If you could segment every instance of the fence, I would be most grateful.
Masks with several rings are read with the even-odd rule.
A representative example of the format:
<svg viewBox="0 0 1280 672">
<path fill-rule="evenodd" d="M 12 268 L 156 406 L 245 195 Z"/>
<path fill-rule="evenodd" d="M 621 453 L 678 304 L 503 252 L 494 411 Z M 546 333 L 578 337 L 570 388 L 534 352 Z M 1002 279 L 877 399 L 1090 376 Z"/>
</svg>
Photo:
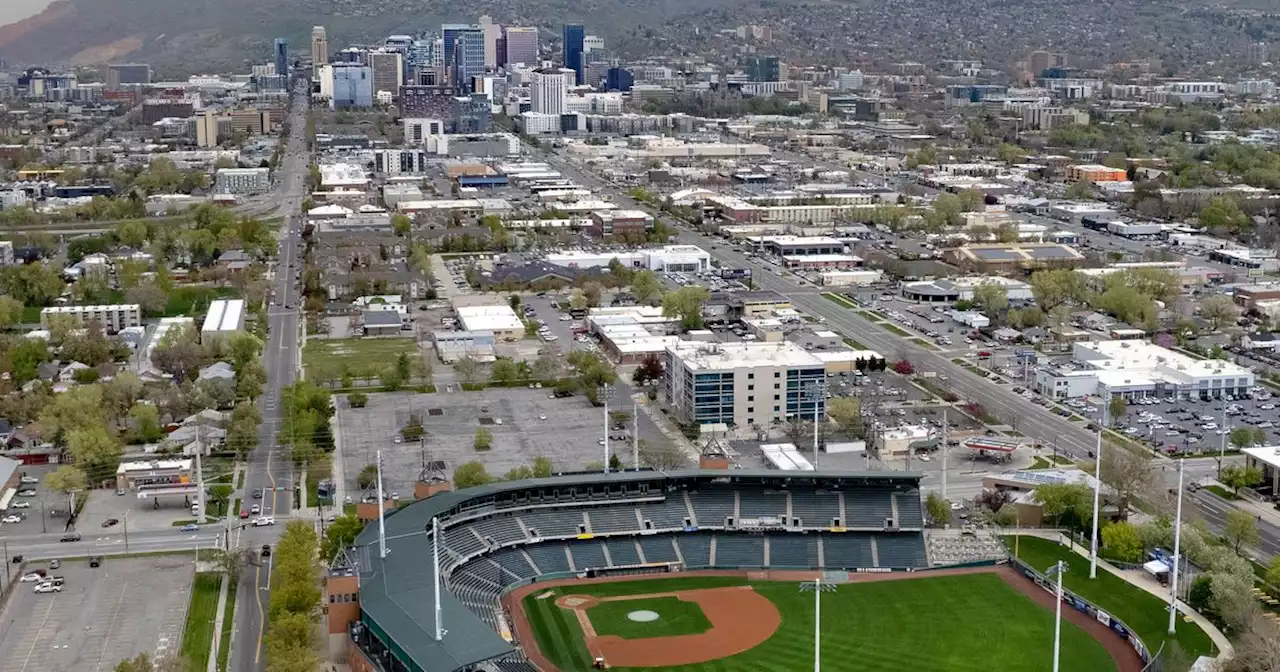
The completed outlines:
<svg viewBox="0 0 1280 672">
<path fill-rule="evenodd" d="M 1108 627 L 1118 636 L 1126 640 L 1136 651 L 1144 664 L 1143 672 L 1163 672 L 1163 646 L 1153 654 L 1130 627 L 1117 618 L 1063 587 L 1063 602 Z M 1050 593 L 1056 595 L 1056 580 L 1048 578 L 1032 567 L 1019 559 L 1010 557 L 1010 564 L 1025 576 Z"/>
</svg>

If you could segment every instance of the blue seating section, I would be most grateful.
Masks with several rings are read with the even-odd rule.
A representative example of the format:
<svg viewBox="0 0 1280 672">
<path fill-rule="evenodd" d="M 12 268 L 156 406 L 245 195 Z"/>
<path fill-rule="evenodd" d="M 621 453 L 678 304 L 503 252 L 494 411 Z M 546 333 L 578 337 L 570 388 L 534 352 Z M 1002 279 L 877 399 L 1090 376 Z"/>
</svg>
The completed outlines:
<svg viewBox="0 0 1280 672">
<path fill-rule="evenodd" d="M 764 567 L 764 537 L 759 535 L 719 534 L 716 539 L 715 565 L 723 567 Z"/>
<path fill-rule="evenodd" d="M 875 566 L 871 543 L 871 535 L 860 533 L 822 534 L 825 568 L 838 569 L 868 568 Z"/>
<path fill-rule="evenodd" d="M 623 566 L 640 564 L 640 558 L 633 538 L 629 537 L 623 537 L 619 538 L 610 538 L 602 541 L 608 549 L 610 559 L 614 566 Z"/>
<path fill-rule="evenodd" d="M 884 534 L 877 535 L 876 542 L 880 567 L 901 569 L 927 566 L 927 555 L 923 535 L 912 533 Z"/>
<path fill-rule="evenodd" d="M 833 519 L 840 517 L 838 494 L 833 492 L 820 494 L 806 491 L 791 492 L 792 508 L 792 517 L 801 519 L 802 525 L 807 528 L 827 528 L 832 526 Z"/>
<path fill-rule="evenodd" d="M 528 546 L 524 549 L 543 574 L 569 572 L 570 570 L 563 543 L 541 543 Z"/>
<path fill-rule="evenodd" d="M 770 554 L 769 559 L 769 566 L 777 568 L 811 568 L 817 566 L 818 556 L 818 538 L 817 534 L 797 535 L 776 534 L 769 537 Z"/>
<path fill-rule="evenodd" d="M 711 535 L 695 533 L 678 535 L 676 540 L 686 566 L 692 568 L 710 566 L 710 551 Z"/>
<path fill-rule="evenodd" d="M 661 535 L 657 536 L 645 536 L 639 537 L 639 542 L 647 562 L 674 562 L 678 561 L 672 542 L 672 537 L 668 535 Z"/>
<path fill-rule="evenodd" d="M 588 513 L 591 523 L 591 531 L 597 534 L 625 532 L 634 532 L 639 530 L 639 524 L 637 520 L 634 507 L 628 506 L 614 506 L 610 507 L 597 507 L 590 509 Z"/>
<path fill-rule="evenodd" d="M 483 537 L 491 537 L 499 546 L 519 541 L 525 541 L 526 537 L 514 518 L 507 516 L 499 516 L 479 520 L 469 524 Z"/>
<path fill-rule="evenodd" d="M 689 517 L 688 509 L 682 496 L 678 493 L 672 493 L 663 503 L 656 503 L 644 504 L 639 506 L 642 518 L 650 520 L 655 530 L 666 529 L 672 529 L 679 530 L 684 528 L 684 520 Z"/>
<path fill-rule="evenodd" d="M 923 509 L 919 490 L 900 494 L 897 498 L 898 504 L 899 526 L 904 528 L 923 527 Z"/>
<path fill-rule="evenodd" d="M 569 544 L 570 550 L 574 560 L 574 566 L 578 572 L 593 568 L 603 568 L 608 566 L 603 549 L 599 541 L 591 540 L 589 541 L 576 541 Z"/>
<path fill-rule="evenodd" d="M 785 492 L 767 493 L 760 491 L 741 490 L 739 494 L 739 504 L 740 516 L 744 518 L 776 517 L 782 519 L 786 519 L 787 509 L 787 498 Z"/>
<path fill-rule="evenodd" d="M 689 492 L 689 498 L 693 505 L 698 525 L 702 526 L 717 527 L 723 526 L 726 517 L 731 517 L 735 515 L 734 491 L 727 490 L 713 490 L 698 492 Z"/>
<path fill-rule="evenodd" d="M 877 489 L 853 489 L 845 491 L 845 499 L 846 515 L 849 520 L 845 522 L 845 527 L 862 527 L 883 528 L 886 519 L 893 516 L 892 503 L 890 497 L 892 491 Z"/>
<path fill-rule="evenodd" d="M 526 512 L 519 515 L 520 519 L 525 523 L 526 528 L 536 530 L 539 537 L 574 536 L 579 534 L 579 527 L 582 523 L 582 508 L 575 507 L 564 510 L 544 510 L 532 512 Z"/>
</svg>

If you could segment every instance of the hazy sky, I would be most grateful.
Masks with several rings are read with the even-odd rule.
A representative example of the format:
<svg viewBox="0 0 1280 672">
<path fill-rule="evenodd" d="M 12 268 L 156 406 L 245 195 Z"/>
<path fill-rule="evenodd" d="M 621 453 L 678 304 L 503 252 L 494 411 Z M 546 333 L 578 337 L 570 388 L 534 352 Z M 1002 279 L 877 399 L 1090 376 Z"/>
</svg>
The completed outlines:
<svg viewBox="0 0 1280 672">
<path fill-rule="evenodd" d="M 52 0 L 0 0 L 0 25 L 5 25 L 19 21 L 39 13 L 51 4 Z"/>
</svg>

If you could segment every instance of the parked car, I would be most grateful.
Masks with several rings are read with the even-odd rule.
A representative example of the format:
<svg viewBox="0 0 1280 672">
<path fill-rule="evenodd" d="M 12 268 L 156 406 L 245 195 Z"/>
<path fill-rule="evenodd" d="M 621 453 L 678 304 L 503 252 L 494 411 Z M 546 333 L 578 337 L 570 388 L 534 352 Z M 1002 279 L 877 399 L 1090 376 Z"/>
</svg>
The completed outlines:
<svg viewBox="0 0 1280 672">
<path fill-rule="evenodd" d="M 17 496 L 22 497 L 33 497 L 37 496 L 37 491 L 33 489 L 24 489 L 17 492 Z"/>
<path fill-rule="evenodd" d="M 41 569 L 39 569 L 26 573 L 20 578 L 20 582 L 36 582 L 44 580 L 47 574 L 45 570 Z"/>
<path fill-rule="evenodd" d="M 33 590 L 34 593 L 61 593 L 62 587 L 51 582 L 44 582 L 35 586 Z"/>
<path fill-rule="evenodd" d="M 30 503 L 25 501 L 16 501 L 11 503 L 11 508 L 20 509 L 25 509 L 30 508 Z"/>
<path fill-rule="evenodd" d="M 261 557 L 267 557 L 271 555 L 271 549 L 269 544 L 263 544 L 261 548 Z"/>
</svg>

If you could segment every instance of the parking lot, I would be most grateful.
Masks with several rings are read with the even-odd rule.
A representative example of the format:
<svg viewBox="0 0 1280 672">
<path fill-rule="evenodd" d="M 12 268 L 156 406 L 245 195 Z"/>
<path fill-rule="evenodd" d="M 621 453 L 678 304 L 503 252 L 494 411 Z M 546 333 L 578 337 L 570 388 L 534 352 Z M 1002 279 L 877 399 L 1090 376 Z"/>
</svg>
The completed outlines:
<svg viewBox="0 0 1280 672">
<path fill-rule="evenodd" d="M 91 568 L 83 561 L 68 562 L 48 574 L 66 578 L 60 593 L 33 593 L 34 583 L 17 583 L 4 608 L 0 633 L 0 664 L 6 672 L 97 672 L 111 670 L 120 660 L 144 653 L 154 657 L 179 648 L 194 567 L 187 556 L 108 559 L 99 567 Z M 29 563 L 25 569 L 47 568 L 47 563 Z"/>
<path fill-rule="evenodd" d="M 557 470 L 578 469 L 603 459 L 603 416 L 601 408 L 593 408 L 582 395 L 550 400 L 550 389 L 496 388 L 472 392 L 425 394 L 402 393 L 373 395 L 364 409 L 350 409 L 343 398 L 336 399 L 341 448 L 348 492 L 359 492 L 356 481 L 361 468 L 374 462 L 376 451 L 383 450 L 385 488 L 408 496 L 421 468 L 424 453 L 418 442 L 396 443 L 401 428 L 409 422 L 412 415 L 419 417 L 425 430 L 425 459 L 445 461 L 450 474 L 457 465 L 478 459 L 491 474 L 499 476 L 516 467 L 530 465 L 536 456 L 549 457 Z M 482 427 L 492 435 L 492 448 L 486 452 L 473 449 L 476 431 Z M 632 411 L 630 403 L 618 410 Z"/>
<path fill-rule="evenodd" d="M 56 465 L 29 465 L 19 469 L 22 478 L 35 479 L 35 483 L 21 483 L 18 490 L 19 494 L 10 501 L 9 507 L 0 523 L 0 537 L 36 534 L 62 531 L 67 523 L 68 500 L 66 496 L 48 489 L 43 484 L 45 475 L 53 471 Z M 29 496 L 25 494 L 33 491 L 34 495 Z"/>
<path fill-rule="evenodd" d="M 1280 443 L 1280 429 L 1276 425 L 1278 404 L 1272 394 L 1264 389 L 1255 389 L 1252 398 L 1213 400 L 1136 400 L 1128 403 L 1125 414 L 1112 425 L 1116 431 L 1155 446 L 1166 452 L 1180 452 L 1217 454 L 1222 448 L 1223 439 L 1233 428 L 1246 427 L 1261 430 L 1269 437 L 1265 445 Z M 1075 400 L 1065 403 L 1068 407 L 1095 422 L 1100 422 L 1104 411 L 1101 400 L 1082 401 Z M 1228 439 L 1226 446 L 1228 450 L 1233 448 Z M 1226 426 L 1222 425 L 1225 410 Z"/>
</svg>

